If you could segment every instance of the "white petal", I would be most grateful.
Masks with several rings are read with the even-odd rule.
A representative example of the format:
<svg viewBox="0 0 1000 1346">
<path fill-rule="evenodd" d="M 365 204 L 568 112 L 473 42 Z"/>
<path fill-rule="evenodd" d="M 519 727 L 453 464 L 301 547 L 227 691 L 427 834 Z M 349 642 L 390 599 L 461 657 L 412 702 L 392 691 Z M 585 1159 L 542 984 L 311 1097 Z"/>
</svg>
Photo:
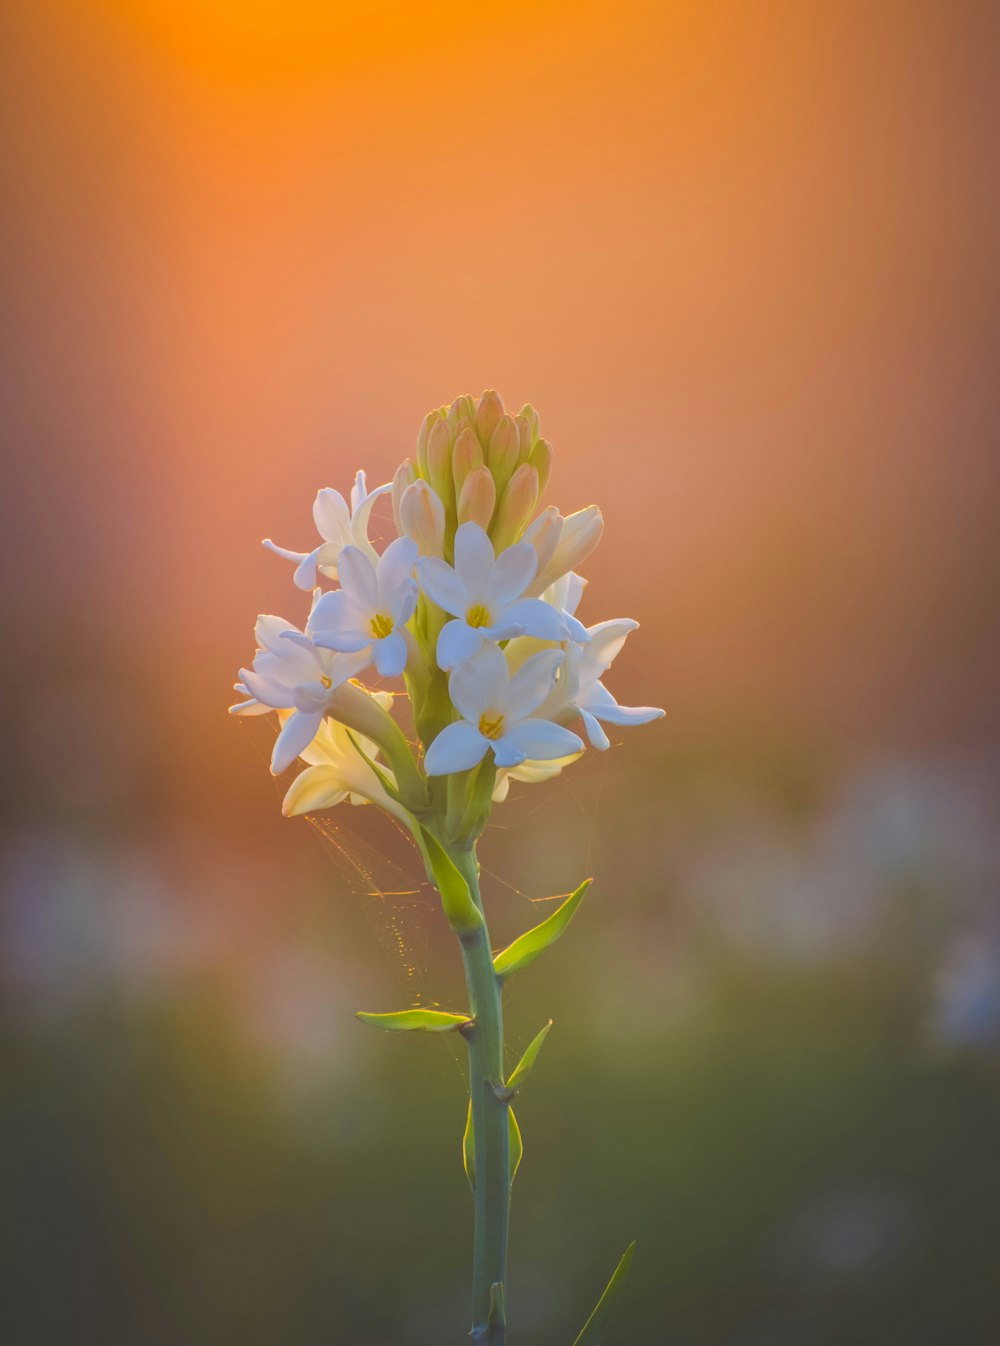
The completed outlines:
<svg viewBox="0 0 1000 1346">
<path fill-rule="evenodd" d="M 295 816 L 320 809 L 332 807 L 343 801 L 347 793 L 347 787 L 338 769 L 329 765 L 309 766 L 297 776 L 287 791 L 282 806 L 283 816 Z"/>
<path fill-rule="evenodd" d="M 271 679 L 261 676 L 254 670 L 240 670 L 240 678 L 250 695 L 260 703 L 274 709 L 288 708 L 294 705 L 292 688 Z"/>
<path fill-rule="evenodd" d="M 494 609 L 504 608 L 521 597 L 537 570 L 538 557 L 532 545 L 521 542 L 506 548 L 497 560 L 489 580 L 485 596 Z"/>
<path fill-rule="evenodd" d="M 554 686 L 558 670 L 563 661 L 562 650 L 546 650 L 530 657 L 512 677 L 504 699 L 504 712 L 513 719 L 519 720 L 531 715 L 544 700 Z"/>
<path fill-rule="evenodd" d="M 406 665 L 408 652 L 405 638 L 401 632 L 395 631 L 388 636 L 375 642 L 372 648 L 375 666 L 380 675 L 386 677 L 394 677 L 401 674 Z"/>
<path fill-rule="evenodd" d="M 322 682 L 314 681 L 302 684 L 294 689 L 293 703 L 296 710 L 307 714 L 324 713 L 329 699 L 330 691 Z"/>
<path fill-rule="evenodd" d="M 606 751 L 610 746 L 610 740 L 597 718 L 587 710 L 581 709 L 580 713 L 591 745 L 599 751 Z"/>
<path fill-rule="evenodd" d="M 436 653 L 438 666 L 446 672 L 472 657 L 482 647 L 483 639 L 480 630 L 469 627 L 463 619 L 455 618 L 445 624 L 439 635 Z"/>
<path fill-rule="evenodd" d="M 417 563 L 417 571 L 419 582 L 425 593 L 431 600 L 445 611 L 455 616 L 464 616 L 469 606 L 470 602 L 464 583 L 453 568 L 441 559 L 434 557 L 421 557 Z"/>
<path fill-rule="evenodd" d="M 351 512 L 355 513 L 368 496 L 366 473 L 364 469 L 359 469 L 356 473 L 355 480 L 352 486 L 351 493 Z"/>
<path fill-rule="evenodd" d="M 496 774 L 494 789 L 492 795 L 492 801 L 495 803 L 503 802 L 507 797 L 509 793 L 509 787 L 511 776 L 510 772 L 500 768 Z"/>
<path fill-rule="evenodd" d="M 424 767 L 426 774 L 430 776 L 445 775 L 469 769 L 481 761 L 490 743 L 474 725 L 462 720 L 446 726 L 431 743 L 425 758 Z"/>
<path fill-rule="evenodd" d="M 284 632 L 289 630 L 291 625 L 287 620 L 277 616 L 265 614 L 259 614 L 255 626 L 255 638 L 259 647 L 277 653 L 281 652 L 280 640 Z"/>
<path fill-rule="evenodd" d="M 564 727 L 543 719 L 526 719 L 516 724 L 496 742 L 494 752 L 498 766 L 518 766 L 527 759 L 542 761 L 563 757 L 582 750 L 584 746 L 579 737 Z"/>
<path fill-rule="evenodd" d="M 478 523 L 468 522 L 461 525 L 456 532 L 454 545 L 455 567 L 468 593 L 477 599 L 486 595 L 494 566 L 494 550 L 487 533 Z"/>
<path fill-rule="evenodd" d="M 240 715 L 259 715 L 272 713 L 273 707 L 267 705 L 260 702 L 253 698 L 233 705 L 228 708 L 229 714 Z"/>
<path fill-rule="evenodd" d="M 287 719 L 276 741 L 272 755 L 270 769 L 273 775 L 280 775 L 310 743 L 318 730 L 322 721 L 322 713 L 309 714 L 296 711 Z"/>
<path fill-rule="evenodd" d="M 540 639 L 560 641 L 566 639 L 569 634 L 565 615 L 539 598 L 524 598 L 505 608 L 497 615 L 495 626 L 515 627 L 519 633 Z"/>
<path fill-rule="evenodd" d="M 610 666 L 624 644 L 629 634 L 638 627 L 638 623 L 632 619 L 614 619 L 599 623 L 588 629 L 589 638 L 581 662 L 580 674 L 581 682 L 585 685 L 601 676 Z"/>
<path fill-rule="evenodd" d="M 307 591 L 311 590 L 317 583 L 317 566 L 320 553 L 327 544 L 323 544 L 304 557 L 294 572 L 293 581 L 298 588 Z"/>
<path fill-rule="evenodd" d="M 324 488 L 318 491 L 313 504 L 313 518 L 319 534 L 328 542 L 338 543 L 342 546 L 350 542 L 350 512 L 346 502 L 340 492 L 332 488 Z"/>
<path fill-rule="evenodd" d="M 652 707 L 627 707 L 619 705 L 613 696 L 599 681 L 591 687 L 577 702 L 581 712 L 584 710 L 606 722 L 624 726 L 645 724 L 664 716 L 664 710 Z"/>
<path fill-rule="evenodd" d="M 373 613 L 378 609 L 379 588 L 374 567 L 368 557 L 356 547 L 348 546 L 343 549 L 338 560 L 338 572 L 343 591 L 347 593 L 357 608 L 366 613 Z"/>
<path fill-rule="evenodd" d="M 392 609 L 399 595 L 412 581 L 412 574 L 419 551 L 417 544 L 410 538 L 405 536 L 396 539 L 388 546 L 377 564 L 378 601 L 377 605 L 380 610 Z"/>
<path fill-rule="evenodd" d="M 351 521 L 350 532 L 354 544 L 371 557 L 376 556 L 368 537 L 370 518 L 373 508 L 379 498 L 391 489 L 392 482 L 383 485 L 370 492 L 361 500 L 355 501 L 355 493 L 357 486 L 352 491 L 352 506 L 353 516 Z M 364 473 L 359 472 L 358 476 L 363 489 Z"/>
<path fill-rule="evenodd" d="M 270 538 L 266 538 L 261 541 L 264 547 L 280 557 L 289 561 L 293 561 L 297 564 L 305 559 L 307 554 L 283 548 L 274 543 Z"/>
<path fill-rule="evenodd" d="M 310 614 L 307 630 L 314 643 L 322 648 L 351 652 L 358 651 L 371 643 L 372 635 L 362 625 L 365 618 L 346 590 L 342 589 L 324 594 Z"/>
<path fill-rule="evenodd" d="M 508 694 L 509 673 L 503 652 L 495 644 L 487 643 L 472 657 L 456 667 L 449 681 L 449 691 L 453 704 L 465 718 L 477 722 L 483 712 L 490 709 L 505 711 Z"/>
<path fill-rule="evenodd" d="M 393 623 L 395 627 L 405 626 L 415 612 L 419 595 L 419 590 L 415 580 L 405 580 L 398 593 L 390 611 L 393 619 Z"/>
</svg>

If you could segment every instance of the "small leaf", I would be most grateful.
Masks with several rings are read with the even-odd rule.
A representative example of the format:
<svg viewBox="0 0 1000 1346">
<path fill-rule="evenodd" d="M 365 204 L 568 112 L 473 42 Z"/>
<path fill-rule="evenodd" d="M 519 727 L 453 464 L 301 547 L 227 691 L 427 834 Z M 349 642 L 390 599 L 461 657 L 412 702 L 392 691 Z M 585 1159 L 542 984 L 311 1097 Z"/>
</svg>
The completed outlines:
<svg viewBox="0 0 1000 1346">
<path fill-rule="evenodd" d="M 537 1058 L 543 1043 L 554 1022 L 550 1019 L 529 1045 L 507 1082 L 507 1088 L 516 1089 L 523 1083 L 531 1070 Z"/>
<path fill-rule="evenodd" d="M 393 800 L 400 804 L 404 804 L 402 797 L 394 784 L 371 756 L 365 752 L 355 734 L 348 730 L 348 736 L 353 746 L 360 756 L 376 777 L 382 787 Z"/>
<path fill-rule="evenodd" d="M 572 1346 L 602 1346 L 605 1332 L 609 1324 L 612 1313 L 626 1281 L 636 1245 L 634 1240 L 625 1251 L 600 1299 L 576 1340 Z"/>
<path fill-rule="evenodd" d="M 454 1031 L 472 1022 L 468 1015 L 449 1013 L 424 1009 L 412 1009 L 393 1013 L 376 1013 L 358 1012 L 356 1017 L 365 1024 L 390 1031 L 420 1031 L 438 1033 Z"/>
<path fill-rule="evenodd" d="M 483 917 L 472 898 L 468 884 L 450 856 L 437 839 L 428 829 L 422 827 L 421 832 L 435 882 L 441 896 L 443 909 L 450 924 L 457 931 L 471 931 L 483 926 Z"/>
<path fill-rule="evenodd" d="M 562 935 L 576 911 L 592 879 L 588 878 L 543 922 L 521 936 L 494 958 L 494 968 L 498 976 L 506 979 L 529 964 L 546 948 Z"/>
<path fill-rule="evenodd" d="M 463 1138 L 463 1161 L 470 1188 L 475 1189 L 475 1149 L 474 1128 L 471 1099 L 470 1099 L 466 1126 Z M 523 1154 L 523 1143 L 519 1127 L 512 1109 L 508 1108 L 510 1182 L 512 1183 Z"/>
</svg>

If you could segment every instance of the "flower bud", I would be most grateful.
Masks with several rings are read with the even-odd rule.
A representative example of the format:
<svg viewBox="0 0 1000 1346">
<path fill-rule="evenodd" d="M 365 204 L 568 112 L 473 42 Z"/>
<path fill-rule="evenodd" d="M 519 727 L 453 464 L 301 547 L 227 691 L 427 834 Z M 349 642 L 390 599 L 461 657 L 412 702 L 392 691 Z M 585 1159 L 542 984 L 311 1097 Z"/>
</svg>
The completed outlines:
<svg viewBox="0 0 1000 1346">
<path fill-rule="evenodd" d="M 393 517 L 398 534 L 404 531 L 401 521 L 400 506 L 401 499 L 407 488 L 417 480 L 418 472 L 416 463 L 411 459 L 406 459 L 398 468 L 393 479 L 391 497 Z"/>
<path fill-rule="evenodd" d="M 475 522 L 488 532 L 496 501 L 496 486 L 489 468 L 481 464 L 470 472 L 460 490 L 457 509 L 458 523 Z"/>
<path fill-rule="evenodd" d="M 497 510 L 491 536 L 497 553 L 517 541 L 524 529 L 536 505 L 539 491 L 538 474 L 535 468 L 529 464 L 522 464 L 515 471 L 504 491 Z"/>
<path fill-rule="evenodd" d="M 515 419 L 519 435 L 519 461 L 527 461 L 532 447 L 535 441 L 530 424 L 520 413 Z"/>
<path fill-rule="evenodd" d="M 475 431 L 470 424 L 466 424 L 456 438 L 452 452 L 452 468 L 456 495 L 460 493 L 463 485 L 470 472 L 483 465 L 484 459 L 483 451 Z"/>
<path fill-rule="evenodd" d="M 538 566 L 536 574 L 543 572 L 551 559 L 558 543 L 564 520 L 555 506 L 550 506 L 541 512 L 525 531 L 521 540 L 528 542 L 534 547 L 538 556 Z"/>
<path fill-rule="evenodd" d="M 525 403 L 518 414 L 519 419 L 523 419 L 526 423 L 529 430 L 531 447 L 535 444 L 540 437 L 540 419 L 536 410 L 531 404 Z"/>
<path fill-rule="evenodd" d="M 426 473 L 427 467 L 427 443 L 433 427 L 443 416 L 442 410 L 438 408 L 427 413 L 422 423 L 416 442 L 416 454 L 421 473 Z"/>
<path fill-rule="evenodd" d="M 418 479 L 403 491 L 400 503 L 400 531 L 416 541 L 422 555 L 441 557 L 445 530 L 445 509 L 438 495 L 424 479 Z"/>
<path fill-rule="evenodd" d="M 518 428 L 513 418 L 505 414 L 497 423 L 490 437 L 487 460 L 501 490 L 513 473 L 518 464 L 520 449 L 520 441 Z"/>
<path fill-rule="evenodd" d="M 481 396 L 476 413 L 476 422 L 478 431 L 483 443 L 487 445 L 494 430 L 504 414 L 504 407 L 501 399 L 495 390 L 486 390 Z"/>
<path fill-rule="evenodd" d="M 471 396 L 466 394 L 457 398 L 447 410 L 447 418 L 454 432 L 461 428 L 461 423 L 465 420 L 475 423 L 477 410 L 475 401 Z"/>
<path fill-rule="evenodd" d="M 531 450 L 529 460 L 539 473 L 539 493 L 543 492 L 548 481 L 551 469 L 553 454 L 552 446 L 546 439 L 540 439 Z"/>
<path fill-rule="evenodd" d="M 594 504 L 563 519 L 558 542 L 553 553 L 544 568 L 540 567 L 530 589 L 531 593 L 540 593 L 552 583 L 570 571 L 575 571 L 597 545 L 603 532 L 604 523 L 600 508 Z"/>
<path fill-rule="evenodd" d="M 446 420 L 440 420 L 432 427 L 427 443 L 427 468 L 426 477 L 447 508 L 454 498 L 451 471 L 451 428 Z"/>
</svg>

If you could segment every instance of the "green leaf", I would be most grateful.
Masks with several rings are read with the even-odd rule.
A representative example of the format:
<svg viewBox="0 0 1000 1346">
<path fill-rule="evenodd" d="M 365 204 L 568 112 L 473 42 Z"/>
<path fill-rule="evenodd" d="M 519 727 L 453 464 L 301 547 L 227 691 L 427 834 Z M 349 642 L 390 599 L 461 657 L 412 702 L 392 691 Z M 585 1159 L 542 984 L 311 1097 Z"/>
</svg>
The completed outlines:
<svg viewBox="0 0 1000 1346">
<path fill-rule="evenodd" d="M 387 794 L 396 802 L 400 804 L 405 803 L 395 785 L 372 757 L 367 754 L 361 746 L 358 737 L 348 729 L 348 736 L 353 746 L 365 763 L 372 771 Z"/>
<path fill-rule="evenodd" d="M 609 1324 L 612 1313 L 626 1281 L 636 1245 L 634 1240 L 624 1252 L 609 1282 L 596 1306 L 572 1346 L 603 1346 L 605 1332 Z"/>
<path fill-rule="evenodd" d="M 483 916 L 473 900 L 468 884 L 450 856 L 437 839 L 427 828 L 422 827 L 421 832 L 435 882 L 441 895 L 444 912 L 451 926 L 458 932 L 475 930 L 483 925 Z"/>
<path fill-rule="evenodd" d="M 392 1013 L 376 1013 L 358 1012 L 356 1016 L 360 1021 L 371 1026 L 390 1031 L 420 1031 L 438 1033 L 454 1031 L 472 1022 L 468 1015 L 458 1014 L 422 1009 L 413 1009 Z"/>
<path fill-rule="evenodd" d="M 529 1045 L 518 1064 L 507 1081 L 507 1088 L 512 1089 L 518 1088 L 524 1081 L 533 1067 L 545 1039 L 552 1026 L 553 1021 L 550 1019 Z"/>
<path fill-rule="evenodd" d="M 463 1161 L 466 1174 L 471 1188 L 475 1189 L 475 1151 L 474 1128 L 471 1099 L 470 1098 L 466 1126 L 463 1138 Z M 510 1171 L 510 1181 L 513 1182 L 523 1154 L 523 1143 L 519 1127 L 512 1109 L 508 1108 Z"/>
<path fill-rule="evenodd" d="M 541 952 L 561 936 L 569 924 L 592 880 L 588 878 L 543 922 L 521 936 L 494 958 L 494 968 L 498 976 L 507 979 L 534 960 Z"/>
</svg>

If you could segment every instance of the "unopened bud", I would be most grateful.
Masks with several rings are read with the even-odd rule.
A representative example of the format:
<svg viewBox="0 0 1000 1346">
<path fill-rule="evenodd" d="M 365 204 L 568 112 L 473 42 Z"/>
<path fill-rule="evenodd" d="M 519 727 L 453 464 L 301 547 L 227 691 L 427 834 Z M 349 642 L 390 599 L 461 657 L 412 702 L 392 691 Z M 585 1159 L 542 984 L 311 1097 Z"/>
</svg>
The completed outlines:
<svg viewBox="0 0 1000 1346">
<path fill-rule="evenodd" d="M 446 506 L 455 499 L 451 476 L 451 446 L 452 432 L 451 427 L 446 420 L 440 420 L 432 428 L 427 443 L 427 469 L 426 476 L 430 483 Z"/>
<path fill-rule="evenodd" d="M 445 510 L 440 497 L 424 479 L 419 479 L 405 489 L 400 500 L 400 531 L 415 541 L 423 555 L 441 557 L 445 530 Z"/>
<path fill-rule="evenodd" d="M 518 427 L 513 418 L 505 414 L 497 423 L 490 437 L 487 460 L 500 488 L 508 481 L 518 464 L 520 453 L 520 441 Z"/>
<path fill-rule="evenodd" d="M 488 467 L 482 465 L 473 469 L 466 478 L 460 490 L 457 509 L 458 523 L 475 522 L 485 530 L 489 529 L 496 502 L 496 486 L 492 475 Z"/>
<path fill-rule="evenodd" d="M 539 491 L 538 474 L 535 468 L 529 464 L 522 464 L 515 471 L 504 491 L 496 512 L 496 517 L 491 534 L 495 549 L 499 552 L 517 540 L 522 533 L 536 505 Z"/>
<path fill-rule="evenodd" d="M 447 418 L 455 431 L 465 419 L 475 423 L 477 409 L 475 400 L 469 394 L 459 396 L 447 410 Z"/>
<path fill-rule="evenodd" d="M 552 464 L 553 452 L 551 444 L 546 439 L 539 439 L 531 451 L 529 460 L 539 473 L 539 493 L 543 492 L 548 482 Z"/>
<path fill-rule="evenodd" d="M 593 505 L 571 515 L 563 520 L 558 542 L 552 555 L 544 569 L 540 568 L 532 584 L 532 591 L 539 593 L 568 572 L 577 570 L 579 566 L 596 547 L 603 533 L 604 521 L 599 507 Z"/>
<path fill-rule="evenodd" d="M 558 543 L 564 520 L 555 506 L 549 506 L 541 512 L 525 531 L 521 540 L 528 542 L 534 547 L 538 556 L 538 566 L 536 574 L 543 572 L 551 559 Z"/>
<path fill-rule="evenodd" d="M 527 461 L 535 441 L 530 424 L 520 413 L 515 419 L 519 435 L 519 455 L 520 461 Z"/>
<path fill-rule="evenodd" d="M 460 493 L 463 485 L 470 472 L 483 465 L 484 459 L 483 451 L 475 431 L 470 424 L 466 424 L 456 438 L 452 452 L 452 468 L 456 495 Z"/>
<path fill-rule="evenodd" d="M 501 399 L 495 390 L 486 390 L 481 396 L 476 413 L 476 423 L 479 434 L 484 444 L 488 443 L 494 430 L 504 414 L 504 407 Z"/>
<path fill-rule="evenodd" d="M 526 422 L 529 428 L 531 443 L 531 447 L 539 439 L 541 434 L 540 427 L 540 419 L 538 414 L 534 407 L 526 402 L 517 415 Z"/>
<path fill-rule="evenodd" d="M 438 408 L 427 413 L 422 423 L 416 442 L 416 454 L 421 473 L 426 473 L 427 467 L 427 446 L 429 437 L 435 423 L 444 418 L 442 409 Z"/>
<path fill-rule="evenodd" d="M 400 505 L 403 494 L 409 486 L 417 480 L 418 472 L 416 463 L 411 459 L 406 459 L 398 468 L 393 479 L 391 494 L 392 510 L 397 533 L 403 532 L 401 521 Z"/>
</svg>

